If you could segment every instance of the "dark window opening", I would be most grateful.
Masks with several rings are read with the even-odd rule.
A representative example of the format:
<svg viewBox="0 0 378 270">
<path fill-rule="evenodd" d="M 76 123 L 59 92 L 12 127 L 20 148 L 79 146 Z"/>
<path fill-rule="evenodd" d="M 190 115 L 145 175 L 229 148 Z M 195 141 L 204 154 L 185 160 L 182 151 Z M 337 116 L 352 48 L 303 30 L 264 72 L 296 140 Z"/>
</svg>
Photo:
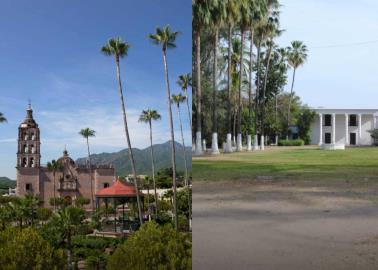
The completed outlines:
<svg viewBox="0 0 378 270">
<path fill-rule="evenodd" d="M 325 126 L 331 126 L 332 124 L 331 115 L 330 114 L 326 114 L 325 117 Z"/>
<path fill-rule="evenodd" d="M 356 133 L 350 133 L 350 145 L 356 145 Z"/>
<path fill-rule="evenodd" d="M 357 126 L 357 116 L 355 115 L 349 115 L 349 126 Z"/>
<path fill-rule="evenodd" d="M 331 142 L 331 133 L 325 133 L 325 142 L 326 144 L 330 144 Z"/>
<path fill-rule="evenodd" d="M 26 187 L 26 191 L 28 192 L 32 191 L 32 184 L 28 183 L 27 182 L 25 189 Z"/>
<path fill-rule="evenodd" d="M 109 187 L 109 183 L 104 183 L 103 186 L 105 188 Z"/>
</svg>

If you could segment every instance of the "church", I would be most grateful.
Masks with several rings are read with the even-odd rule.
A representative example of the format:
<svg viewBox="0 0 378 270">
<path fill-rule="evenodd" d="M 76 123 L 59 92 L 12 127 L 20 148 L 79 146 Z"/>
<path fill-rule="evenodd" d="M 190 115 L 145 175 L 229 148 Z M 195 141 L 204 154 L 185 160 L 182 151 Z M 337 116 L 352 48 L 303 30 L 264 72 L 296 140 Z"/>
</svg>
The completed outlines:
<svg viewBox="0 0 378 270">
<path fill-rule="evenodd" d="M 54 193 L 57 198 L 63 198 L 69 204 L 74 203 L 76 198 L 83 197 L 91 199 L 91 178 L 93 182 L 93 193 L 95 194 L 100 190 L 111 185 L 115 179 L 115 168 L 111 165 L 92 165 L 90 171 L 87 165 L 81 165 L 77 164 L 70 157 L 67 150 L 64 150 L 63 156 L 57 159 L 62 168 L 55 173 L 55 184 L 53 172 L 48 170 L 47 166 L 43 166 L 40 161 L 41 159 L 41 150 L 40 130 L 36 122 L 33 117 L 33 111 L 30 105 L 28 106 L 26 117 L 20 125 L 18 132 L 17 171 L 17 183 L 16 194 L 21 197 L 29 193 L 37 195 L 43 203 L 44 207 L 52 207 L 49 203 L 50 198 L 54 198 Z M 92 200 L 91 203 L 84 207 L 91 209 Z"/>
</svg>

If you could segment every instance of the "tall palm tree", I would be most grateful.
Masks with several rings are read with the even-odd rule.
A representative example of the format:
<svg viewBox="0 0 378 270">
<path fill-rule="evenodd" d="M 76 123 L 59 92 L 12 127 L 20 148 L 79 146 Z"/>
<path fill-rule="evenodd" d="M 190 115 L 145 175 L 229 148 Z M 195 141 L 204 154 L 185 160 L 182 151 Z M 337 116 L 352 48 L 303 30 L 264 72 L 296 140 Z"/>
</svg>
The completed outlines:
<svg viewBox="0 0 378 270">
<path fill-rule="evenodd" d="M 194 59 L 195 63 L 193 65 L 195 72 L 195 82 L 196 104 L 196 134 L 195 151 L 195 155 L 201 155 L 203 154 L 201 134 L 202 134 L 202 115 L 201 100 L 202 99 L 201 86 L 201 32 L 203 28 L 209 25 L 210 19 L 210 6 L 211 0 L 192 0 L 192 25 L 194 41 L 195 55 Z"/>
<path fill-rule="evenodd" d="M 87 148 L 88 160 L 88 167 L 90 176 L 91 192 L 91 197 L 92 211 L 94 212 L 95 209 L 94 204 L 94 196 L 93 183 L 93 179 L 91 167 L 90 149 L 89 144 L 89 137 L 94 137 L 96 132 L 95 131 L 90 129 L 91 128 L 84 128 L 86 129 L 81 129 L 79 133 L 82 137 L 86 139 Z"/>
<path fill-rule="evenodd" d="M 288 61 L 289 65 L 293 68 L 293 74 L 291 88 L 289 99 L 288 109 L 287 114 L 287 131 L 286 138 L 288 139 L 290 120 L 290 116 L 291 104 L 293 96 L 293 92 L 295 77 L 296 72 L 297 68 L 304 64 L 306 62 L 307 58 L 307 51 L 308 53 L 307 46 L 301 41 L 292 41 L 291 43 L 291 47 L 288 48 Z"/>
<path fill-rule="evenodd" d="M 112 38 L 102 47 L 101 51 L 107 56 L 115 56 L 117 78 L 118 82 L 119 93 L 123 118 L 125 133 L 127 141 L 131 165 L 134 178 L 134 184 L 136 191 L 137 203 L 139 218 L 140 223 L 143 223 L 141 203 L 139 192 L 135 162 L 129 134 L 127 119 L 125 104 L 123 94 L 122 83 L 120 73 L 120 58 L 127 56 L 128 50 L 130 45 L 122 40 L 123 39 L 119 38 Z"/>
<path fill-rule="evenodd" d="M 232 58 L 232 48 L 233 32 L 233 28 L 239 19 L 240 12 L 239 7 L 239 0 L 227 0 L 226 5 L 227 17 L 226 15 L 225 21 L 228 26 L 228 65 L 227 80 L 228 102 L 227 107 L 228 125 L 228 129 L 226 141 L 226 145 L 224 151 L 224 152 L 228 153 L 232 152 L 232 141 L 231 136 L 232 131 L 231 110 L 232 88 L 232 69 L 231 71 L 232 65 L 231 66 Z"/>
<path fill-rule="evenodd" d="M 54 218 L 56 220 L 57 228 L 65 242 L 65 244 L 67 251 L 67 269 L 69 270 L 73 269 L 72 264 L 72 240 L 73 236 L 77 233 L 79 225 L 80 225 L 85 217 L 83 209 L 70 206 L 65 208 L 64 208 L 58 212 Z"/>
<path fill-rule="evenodd" d="M 240 18 L 239 23 L 241 35 L 240 59 L 239 79 L 238 92 L 238 107 L 237 136 L 237 140 L 236 151 L 242 151 L 242 133 L 241 128 L 242 108 L 242 86 L 244 79 L 243 75 L 244 71 L 244 56 L 243 54 L 244 52 L 245 34 L 248 28 L 249 20 L 249 11 L 250 13 L 249 4 L 249 0 L 240 0 L 239 4 L 240 14 Z"/>
<path fill-rule="evenodd" d="M 143 110 L 139 118 L 139 122 L 149 123 L 150 135 L 150 148 L 152 171 L 152 176 L 154 189 L 155 209 L 155 213 L 157 216 L 158 210 L 158 199 L 156 185 L 155 173 L 154 152 L 153 148 L 152 129 L 152 121 L 154 120 L 156 121 L 161 119 L 161 115 L 155 110 L 151 109 L 145 109 L 147 110 Z M 148 184 L 149 186 L 149 181 Z M 149 198 L 149 193 L 148 196 Z"/>
<path fill-rule="evenodd" d="M 51 160 L 53 161 L 47 163 L 47 167 L 48 171 L 52 172 L 53 174 L 53 186 L 54 206 L 54 213 L 56 210 L 56 172 L 62 169 L 62 165 L 55 160 Z"/>
<path fill-rule="evenodd" d="M 180 126 L 181 136 L 182 145 L 183 149 L 184 164 L 185 172 L 185 186 L 188 190 L 189 193 L 189 183 L 188 170 L 187 163 L 186 150 L 183 131 L 181 115 L 180 108 L 180 104 L 186 101 L 186 97 L 181 95 L 181 93 L 177 95 L 172 94 L 172 102 L 176 104 Z M 190 196 L 188 196 L 189 217 L 189 228 L 191 228 L 191 217 L 190 212 L 191 214 L 191 209 Z"/>
<path fill-rule="evenodd" d="M 192 86 L 192 77 L 190 73 L 185 74 L 179 75 L 177 83 L 181 88 L 183 92 L 186 99 L 186 103 L 188 112 L 188 116 L 191 130 L 191 132 L 193 132 L 192 123 L 192 119 L 190 111 L 188 95 L 188 88 Z"/>
<path fill-rule="evenodd" d="M 0 123 L 8 122 L 7 121 L 7 120 L 3 114 L 3 113 L 0 112 Z"/>
<path fill-rule="evenodd" d="M 156 28 L 156 34 L 149 34 L 149 37 L 153 44 L 160 45 L 162 49 L 164 69 L 165 71 L 166 88 L 167 94 L 168 104 L 169 122 L 171 137 L 172 152 L 171 155 L 172 160 L 173 180 L 173 191 L 174 195 L 173 197 L 175 221 L 175 228 L 178 229 L 177 203 L 176 198 L 176 154 L 174 134 L 173 118 L 172 113 L 171 103 L 170 101 L 171 97 L 171 93 L 170 89 L 168 69 L 167 58 L 167 50 L 171 49 L 176 47 L 175 41 L 179 32 L 172 32 L 168 25 L 161 28 Z"/>
<path fill-rule="evenodd" d="M 218 127 L 217 122 L 218 124 L 217 115 L 217 96 L 218 88 L 217 90 L 218 70 L 218 64 L 219 30 L 223 23 L 226 16 L 225 1 L 213 1 L 210 6 L 211 26 L 214 32 L 213 57 L 213 91 L 212 114 L 212 120 L 213 124 L 212 131 L 213 131 L 212 136 L 212 145 L 211 154 L 219 154 L 218 143 Z"/>
</svg>

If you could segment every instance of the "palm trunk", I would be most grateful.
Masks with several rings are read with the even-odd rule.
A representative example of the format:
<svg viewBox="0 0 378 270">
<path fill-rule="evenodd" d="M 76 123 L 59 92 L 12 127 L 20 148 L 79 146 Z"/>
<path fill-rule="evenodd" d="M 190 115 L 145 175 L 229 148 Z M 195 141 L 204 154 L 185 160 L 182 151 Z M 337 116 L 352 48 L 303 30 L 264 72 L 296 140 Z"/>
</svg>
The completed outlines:
<svg viewBox="0 0 378 270">
<path fill-rule="evenodd" d="M 271 54 L 273 43 L 272 45 L 272 40 L 271 38 L 271 43 L 269 47 L 268 52 L 266 63 L 265 73 L 264 75 L 263 94 L 262 106 L 261 125 L 262 126 L 261 128 L 262 136 L 264 136 L 264 130 L 265 112 L 265 108 L 266 104 L 265 103 L 266 95 L 266 91 L 268 75 L 270 63 Z"/>
<path fill-rule="evenodd" d="M 86 141 L 87 139 L 87 144 L 88 160 L 88 164 L 90 177 L 91 191 L 91 200 L 92 208 L 92 212 L 94 212 L 94 200 L 93 183 L 93 179 L 91 167 L 90 151 L 89 144 L 89 139 L 87 136 Z"/>
<path fill-rule="evenodd" d="M 188 193 L 189 195 L 189 185 L 188 170 L 187 166 L 186 149 L 185 144 L 183 131 L 182 124 L 180 108 L 179 103 L 177 103 L 177 108 L 179 121 L 180 125 L 181 137 L 183 149 L 184 164 L 185 172 L 185 185 L 188 189 Z M 189 229 L 191 226 L 191 221 L 190 223 L 191 215 L 190 217 L 191 209 L 190 196 L 188 195 L 188 204 L 189 214 L 188 218 L 189 222 Z"/>
<path fill-rule="evenodd" d="M 243 58 L 244 44 L 245 36 L 245 32 L 242 28 L 241 33 L 241 40 L 240 57 L 240 61 L 239 59 L 240 64 L 240 68 L 239 73 L 240 73 L 239 78 L 238 100 L 238 117 L 237 128 L 238 134 L 237 147 L 237 151 L 241 151 L 242 140 L 241 133 L 242 133 L 241 126 L 242 109 L 241 94 L 242 90 L 243 74 Z"/>
<path fill-rule="evenodd" d="M 139 220 L 141 224 L 143 224 L 143 220 L 141 207 L 141 203 L 139 194 L 139 190 L 137 180 L 137 176 L 136 171 L 135 162 L 132 149 L 131 144 L 128 127 L 127 118 L 124 100 L 122 88 L 122 84 L 120 74 L 120 67 L 119 58 L 120 57 L 116 56 L 117 76 L 119 87 L 119 92 L 121 104 L 121 108 L 123 115 L 124 127 L 128 146 L 128 150 L 130 158 L 133 176 L 134 176 L 134 184 L 136 191 L 137 204 L 138 210 Z"/>
<path fill-rule="evenodd" d="M 287 131 L 286 138 L 288 141 L 289 133 L 290 117 L 291 103 L 292 99 L 293 91 L 295 76 L 296 69 L 294 67 L 292 81 L 291 90 L 289 98 L 288 110 L 287 115 Z"/>
<path fill-rule="evenodd" d="M 152 174 L 154 190 L 155 208 L 155 213 L 157 216 L 158 210 L 158 201 L 156 185 L 155 174 L 154 154 L 153 148 L 152 131 L 152 125 L 151 120 L 149 120 L 150 134 L 150 140 L 151 150 L 150 152 L 151 156 L 152 170 Z"/>
<path fill-rule="evenodd" d="M 169 122 L 171 137 L 171 141 L 172 151 L 171 155 L 172 161 L 172 168 L 173 174 L 172 178 L 173 182 L 173 204 L 175 228 L 178 230 L 178 226 L 177 205 L 177 200 L 176 193 L 177 189 L 176 184 L 176 151 L 175 147 L 174 130 L 172 113 L 171 102 L 171 97 L 169 79 L 168 70 L 168 66 L 166 56 L 166 50 L 167 49 L 163 48 L 163 58 L 165 73 L 166 85 L 168 104 Z M 197 122 L 198 124 L 198 119 Z"/>
<path fill-rule="evenodd" d="M 53 178 L 54 184 L 53 182 L 54 189 L 54 193 L 53 191 L 54 195 L 54 212 L 56 212 L 56 185 L 55 181 L 56 183 L 55 174 L 55 170 L 53 173 Z"/>
<path fill-rule="evenodd" d="M 260 101 L 259 103 L 260 85 L 260 58 L 261 48 L 261 44 L 263 37 L 264 36 L 261 36 L 258 43 L 257 52 L 257 69 L 256 73 L 257 79 L 256 91 L 255 104 L 255 132 L 257 136 L 259 129 L 259 121 L 258 117 L 259 111 L 259 107 Z"/>
<path fill-rule="evenodd" d="M 189 102 L 188 97 L 187 90 L 185 90 L 185 95 L 187 107 L 189 120 L 190 125 L 191 133 L 193 133 L 192 120 L 191 114 L 190 111 Z"/>
<path fill-rule="evenodd" d="M 219 32 L 218 28 L 215 29 L 214 40 L 214 45 L 213 56 L 214 60 L 213 65 L 213 113 L 212 117 L 213 121 L 213 133 L 217 133 L 217 81 L 216 83 L 217 77 L 217 67 L 218 43 L 218 32 Z"/>
<path fill-rule="evenodd" d="M 232 26 L 230 23 L 228 30 L 228 75 L 227 79 L 228 91 L 228 102 L 227 106 L 228 124 L 228 133 L 231 134 L 232 130 L 231 110 L 232 90 L 231 91 L 232 77 L 231 79 L 232 74 L 231 72 L 232 66 Z"/>
<path fill-rule="evenodd" d="M 250 33 L 251 33 L 250 44 L 249 59 L 250 57 L 249 70 L 249 113 L 248 122 L 247 135 L 249 135 L 252 121 L 252 106 L 253 88 L 253 82 L 252 78 L 253 74 L 253 42 L 254 32 L 253 28 L 251 28 Z"/>
<path fill-rule="evenodd" d="M 196 99 L 197 103 L 196 110 L 197 108 L 196 117 L 196 155 L 200 155 L 204 152 L 202 152 L 201 132 L 201 121 L 202 117 L 201 106 L 201 100 L 202 96 L 201 91 L 201 63 L 200 46 L 201 48 L 200 41 L 201 43 L 200 33 L 198 29 L 195 33 L 196 33 Z M 170 100 L 170 95 L 169 98 Z"/>
</svg>

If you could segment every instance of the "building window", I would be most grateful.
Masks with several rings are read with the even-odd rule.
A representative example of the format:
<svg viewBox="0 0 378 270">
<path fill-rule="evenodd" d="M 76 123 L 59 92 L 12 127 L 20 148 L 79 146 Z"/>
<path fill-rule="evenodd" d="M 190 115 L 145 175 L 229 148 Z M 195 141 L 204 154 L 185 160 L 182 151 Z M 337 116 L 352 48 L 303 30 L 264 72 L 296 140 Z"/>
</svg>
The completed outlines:
<svg viewBox="0 0 378 270">
<path fill-rule="evenodd" d="M 109 187 L 109 183 L 104 183 L 103 186 L 104 188 L 108 188 Z"/>
<path fill-rule="evenodd" d="M 353 127 L 357 126 L 357 115 L 349 115 L 349 126 L 355 126 Z"/>
<path fill-rule="evenodd" d="M 325 126 L 331 126 L 332 124 L 331 115 L 330 114 L 326 114 L 325 117 Z"/>
<path fill-rule="evenodd" d="M 25 187 L 25 188 L 27 192 L 31 192 L 32 190 L 32 184 L 28 183 L 27 183 Z"/>
<path fill-rule="evenodd" d="M 35 140 L 35 134 L 33 132 L 31 135 L 31 140 Z"/>
<path fill-rule="evenodd" d="M 28 140 L 28 134 L 25 134 L 24 136 L 24 140 Z"/>
<path fill-rule="evenodd" d="M 23 158 L 22 165 L 22 167 L 27 167 L 27 158 Z"/>
<path fill-rule="evenodd" d="M 35 167 L 35 165 L 34 158 L 31 158 L 30 161 L 30 167 Z"/>
<path fill-rule="evenodd" d="M 24 145 L 24 153 L 28 153 L 28 146 L 26 145 Z"/>
<path fill-rule="evenodd" d="M 325 133 L 325 144 L 330 144 L 331 142 L 331 133 Z"/>
</svg>

